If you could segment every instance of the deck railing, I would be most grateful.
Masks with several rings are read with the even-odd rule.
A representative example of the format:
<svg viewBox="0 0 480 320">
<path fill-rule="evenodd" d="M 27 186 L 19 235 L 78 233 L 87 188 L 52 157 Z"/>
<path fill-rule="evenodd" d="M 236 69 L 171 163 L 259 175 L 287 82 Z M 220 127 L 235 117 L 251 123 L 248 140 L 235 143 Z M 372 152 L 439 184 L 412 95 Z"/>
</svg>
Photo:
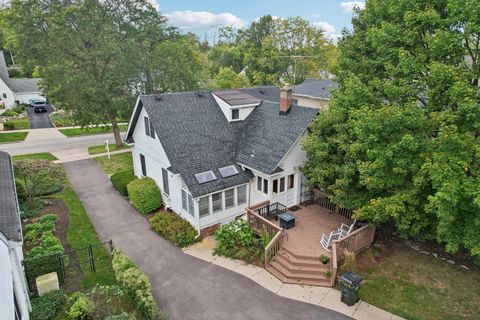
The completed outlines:
<svg viewBox="0 0 480 320">
<path fill-rule="evenodd" d="M 339 206 L 330 200 L 330 195 L 329 195 L 325 192 L 319 189 L 314 188 L 313 190 L 312 188 L 312 203 L 316 204 L 328 209 L 329 210 L 345 217 L 349 219 L 351 219 L 354 212 L 354 209 L 343 208 L 344 207 Z"/>
<path fill-rule="evenodd" d="M 357 254 L 369 247 L 373 241 L 375 233 L 375 227 L 370 225 L 365 225 L 343 238 L 332 242 L 331 270 L 332 274 L 331 280 L 332 287 L 335 283 L 338 267 L 338 263 L 343 257 L 345 252 L 349 251 Z"/>
<path fill-rule="evenodd" d="M 271 239 L 267 246 L 266 246 L 264 250 L 265 264 L 265 268 L 269 265 L 273 258 L 282 247 L 283 243 L 283 230 L 279 227 L 256 213 L 249 207 L 247 210 L 247 220 L 251 228 L 259 235 L 263 237 L 267 236 Z"/>
</svg>

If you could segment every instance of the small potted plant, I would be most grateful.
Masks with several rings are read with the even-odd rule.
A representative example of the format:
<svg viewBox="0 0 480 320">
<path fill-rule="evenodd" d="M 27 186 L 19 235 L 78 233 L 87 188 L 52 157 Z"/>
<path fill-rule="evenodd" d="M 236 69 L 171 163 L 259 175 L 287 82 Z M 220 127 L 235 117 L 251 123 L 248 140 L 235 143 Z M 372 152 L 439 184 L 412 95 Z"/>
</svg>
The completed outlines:
<svg viewBox="0 0 480 320">
<path fill-rule="evenodd" d="M 324 272 L 324 277 L 329 279 L 330 278 L 332 277 L 332 272 L 329 270 L 328 270 Z"/>
<path fill-rule="evenodd" d="M 320 257 L 320 261 L 324 264 L 327 264 L 329 262 L 330 258 L 327 256 L 322 254 Z"/>
</svg>

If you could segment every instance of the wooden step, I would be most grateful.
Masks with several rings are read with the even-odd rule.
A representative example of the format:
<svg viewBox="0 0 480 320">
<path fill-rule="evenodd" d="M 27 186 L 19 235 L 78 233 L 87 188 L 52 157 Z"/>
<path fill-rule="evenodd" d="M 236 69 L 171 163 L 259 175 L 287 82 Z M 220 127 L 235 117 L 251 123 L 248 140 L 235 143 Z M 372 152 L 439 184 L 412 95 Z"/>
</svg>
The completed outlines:
<svg viewBox="0 0 480 320">
<path fill-rule="evenodd" d="M 315 278 L 317 279 L 307 278 L 287 277 L 281 273 L 270 264 L 267 268 L 268 271 L 284 283 L 297 284 L 305 285 L 330 287 L 331 285 L 331 279 L 327 278 Z"/>
<path fill-rule="evenodd" d="M 269 266 L 276 270 L 287 278 L 304 279 L 320 280 L 325 278 L 324 273 L 327 270 L 318 270 L 315 272 L 294 272 L 291 270 L 285 267 L 277 262 L 272 262 Z"/>
<path fill-rule="evenodd" d="M 290 253 L 282 249 L 282 250 L 277 253 L 276 257 L 279 256 L 290 262 L 293 265 L 297 266 L 314 267 L 318 267 L 320 268 L 324 266 L 330 266 L 330 262 L 324 265 L 319 259 L 320 258 L 311 259 L 313 258 L 304 259 L 306 258 L 299 258 L 294 256 Z"/>
<path fill-rule="evenodd" d="M 320 256 L 310 255 L 300 254 L 292 251 L 286 247 L 283 247 L 282 250 L 283 251 L 287 253 L 292 257 L 296 259 L 306 260 L 319 261 Z"/>
<path fill-rule="evenodd" d="M 331 269 L 329 264 L 322 265 L 324 264 L 307 264 L 309 263 L 301 264 L 296 264 L 287 259 L 281 255 L 277 255 L 272 262 L 280 265 L 292 273 L 309 274 L 315 274 L 322 273 Z"/>
</svg>

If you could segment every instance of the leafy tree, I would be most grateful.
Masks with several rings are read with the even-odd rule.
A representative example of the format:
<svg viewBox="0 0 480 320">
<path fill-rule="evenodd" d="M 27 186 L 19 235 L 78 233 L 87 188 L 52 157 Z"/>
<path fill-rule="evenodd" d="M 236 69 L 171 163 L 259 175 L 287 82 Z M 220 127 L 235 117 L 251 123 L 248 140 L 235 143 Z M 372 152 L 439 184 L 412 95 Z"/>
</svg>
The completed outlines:
<svg viewBox="0 0 480 320">
<path fill-rule="evenodd" d="M 53 192 L 57 191 L 61 188 L 66 177 L 62 166 L 47 160 L 18 160 L 14 162 L 15 174 L 17 181 L 21 183 L 25 192 L 28 204 L 33 204 L 33 201 L 38 197 Z"/>
<path fill-rule="evenodd" d="M 224 89 L 243 88 L 248 86 L 248 79 L 243 75 L 236 73 L 233 69 L 226 67 L 228 68 L 221 68 L 217 75 L 216 75 L 214 80 L 216 88 Z"/>
<path fill-rule="evenodd" d="M 454 252 L 466 247 L 480 262 L 480 139 L 479 87 L 480 69 L 480 23 L 478 2 L 470 0 L 413 1 L 369 0 L 364 11 L 357 11 L 352 21 L 353 31 L 344 33 L 339 45 L 339 56 L 336 71 L 339 90 L 335 93 L 329 110 L 316 120 L 305 145 L 309 160 L 303 169 L 311 184 L 323 187 L 332 194 L 336 202 L 347 207 L 357 208 L 357 217 L 378 224 L 393 221 L 402 236 L 424 239 L 434 239 L 445 244 L 448 251 Z"/>
<path fill-rule="evenodd" d="M 210 71 L 212 75 L 217 74 L 221 68 L 225 68 L 226 67 L 231 68 L 234 72 L 238 72 L 242 71 L 243 67 L 243 60 L 244 56 L 242 51 L 240 47 L 236 45 L 223 44 L 219 44 L 212 47 L 208 54 L 208 58 L 210 62 Z"/>
<path fill-rule="evenodd" d="M 238 42 L 244 55 L 244 64 L 246 68 L 246 74 L 250 82 L 255 85 L 276 84 L 281 82 L 300 83 L 307 77 L 318 77 L 318 72 L 327 68 L 326 49 L 330 44 L 325 38 L 322 30 L 315 27 L 307 21 L 297 17 L 285 19 L 275 19 L 269 15 L 261 17 L 258 21 L 253 22 L 247 30 L 239 31 Z M 291 56 L 302 56 L 297 59 Z"/>
</svg>

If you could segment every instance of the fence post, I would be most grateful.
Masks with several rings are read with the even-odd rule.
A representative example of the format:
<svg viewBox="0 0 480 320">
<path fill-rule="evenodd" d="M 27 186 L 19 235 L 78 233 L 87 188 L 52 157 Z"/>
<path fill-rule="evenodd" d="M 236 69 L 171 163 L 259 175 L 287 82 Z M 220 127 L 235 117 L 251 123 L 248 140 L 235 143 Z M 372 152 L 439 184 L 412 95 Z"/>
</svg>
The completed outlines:
<svg viewBox="0 0 480 320">
<path fill-rule="evenodd" d="M 94 259 L 93 256 L 93 252 L 92 247 L 94 247 L 90 244 L 88 247 L 88 251 L 90 263 L 91 272 L 94 273 L 96 272 Z"/>
<path fill-rule="evenodd" d="M 111 238 L 108 243 L 109 243 L 110 250 L 110 254 L 112 254 L 113 250 L 113 242 Z"/>
</svg>

